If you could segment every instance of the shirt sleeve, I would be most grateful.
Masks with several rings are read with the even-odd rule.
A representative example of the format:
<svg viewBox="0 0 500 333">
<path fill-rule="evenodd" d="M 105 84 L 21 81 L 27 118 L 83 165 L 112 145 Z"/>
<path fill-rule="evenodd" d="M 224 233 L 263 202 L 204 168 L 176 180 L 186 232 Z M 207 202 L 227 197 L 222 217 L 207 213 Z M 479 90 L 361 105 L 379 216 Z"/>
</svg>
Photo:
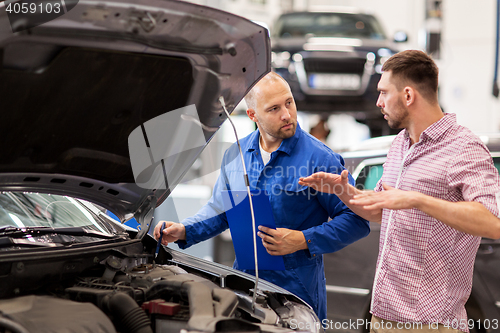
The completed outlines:
<svg viewBox="0 0 500 333">
<path fill-rule="evenodd" d="M 356 241 L 368 235 L 370 231 L 369 222 L 353 213 L 335 194 L 317 193 L 317 197 L 321 205 L 328 213 L 331 220 L 314 227 L 304 230 L 303 233 L 307 243 L 310 255 L 314 255 L 335 252 Z M 335 156 L 326 160 L 323 165 L 328 165 L 330 170 L 335 170 L 334 172 L 339 174 L 345 169 L 343 159 L 339 156 Z M 354 186 L 354 180 L 349 173 L 349 183 Z"/>
<path fill-rule="evenodd" d="M 497 198 L 500 194 L 500 182 L 498 172 L 494 165 L 491 155 L 485 146 L 479 142 L 473 142 L 467 144 L 450 162 L 448 169 L 448 182 L 451 188 L 455 189 L 456 193 L 461 194 L 462 198 L 455 196 L 456 201 L 474 201 L 479 202 L 485 206 L 488 210 L 496 216 L 499 216 L 499 210 Z"/>
</svg>

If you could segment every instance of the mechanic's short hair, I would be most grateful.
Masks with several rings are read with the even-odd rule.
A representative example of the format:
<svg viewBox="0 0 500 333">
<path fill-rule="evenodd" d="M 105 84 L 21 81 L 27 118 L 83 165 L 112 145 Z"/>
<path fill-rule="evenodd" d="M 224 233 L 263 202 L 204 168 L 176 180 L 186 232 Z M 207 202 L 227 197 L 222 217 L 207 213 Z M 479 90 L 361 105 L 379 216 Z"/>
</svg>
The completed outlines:
<svg viewBox="0 0 500 333">
<path fill-rule="evenodd" d="M 431 102 L 438 102 L 438 75 L 439 71 L 437 66 L 431 57 L 422 51 L 416 50 L 405 50 L 394 55 L 385 62 L 382 67 L 382 71 L 391 71 L 397 89 L 400 90 L 404 88 L 404 86 L 413 84 L 414 86 L 424 98 Z"/>
<path fill-rule="evenodd" d="M 244 98 L 248 109 L 254 109 L 254 111 L 257 106 L 257 103 L 258 93 L 262 84 L 267 82 L 272 83 L 279 81 L 285 82 L 284 83 L 288 86 L 289 86 L 287 82 L 278 74 L 274 72 L 270 72 L 260 79 L 257 83 L 247 94 Z"/>
</svg>

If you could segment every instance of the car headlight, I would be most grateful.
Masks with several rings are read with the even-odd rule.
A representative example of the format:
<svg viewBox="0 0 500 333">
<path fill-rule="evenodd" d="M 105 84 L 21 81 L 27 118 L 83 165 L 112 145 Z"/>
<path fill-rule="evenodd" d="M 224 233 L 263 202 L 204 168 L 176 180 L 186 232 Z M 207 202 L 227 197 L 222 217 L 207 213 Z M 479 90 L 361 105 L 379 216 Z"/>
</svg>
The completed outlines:
<svg viewBox="0 0 500 333">
<path fill-rule="evenodd" d="M 379 60 L 375 67 L 375 71 L 379 74 L 383 73 L 382 72 L 382 67 L 386 60 L 390 58 L 394 53 L 389 49 L 385 48 L 380 48 L 377 53 L 379 58 Z"/>
<path fill-rule="evenodd" d="M 290 53 L 286 51 L 282 52 L 273 52 L 271 53 L 271 57 L 272 65 L 276 68 L 288 68 L 288 67 L 290 63 Z"/>
<path fill-rule="evenodd" d="M 294 330 L 301 331 L 306 331 L 312 333 L 323 333 L 323 328 L 319 319 L 311 308 L 301 304 L 291 301 L 287 301 L 283 306 L 275 310 L 278 314 L 283 322 L 290 328 Z"/>
</svg>

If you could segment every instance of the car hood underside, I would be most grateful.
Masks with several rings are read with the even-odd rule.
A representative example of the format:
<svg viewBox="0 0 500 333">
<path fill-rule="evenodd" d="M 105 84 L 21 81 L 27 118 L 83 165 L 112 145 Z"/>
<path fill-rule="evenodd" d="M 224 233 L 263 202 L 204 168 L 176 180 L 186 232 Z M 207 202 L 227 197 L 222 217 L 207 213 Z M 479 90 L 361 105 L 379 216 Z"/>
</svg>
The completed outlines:
<svg viewBox="0 0 500 333">
<path fill-rule="evenodd" d="M 2 105 L 0 124 L 0 190 L 37 191 L 74 196 L 94 202 L 112 211 L 122 220 L 142 214 L 163 201 L 174 188 L 226 118 L 218 98 L 222 97 L 230 113 L 254 83 L 270 70 L 269 41 L 265 29 L 245 19 L 213 9 L 182 2 L 149 0 L 132 2 L 116 1 L 81 1 L 67 13 L 54 20 L 38 26 L 13 33 L 9 23 L 18 27 L 23 21 L 10 21 L 4 10 L 0 17 L 0 98 Z M 148 136 L 151 124 L 162 124 L 167 114 L 187 107 L 191 113 L 186 121 L 186 114 L 181 114 L 185 122 L 195 123 L 201 131 L 196 145 L 183 146 L 182 134 L 171 128 L 155 129 L 156 142 Z M 149 152 L 152 160 L 146 162 L 156 166 L 163 162 L 163 168 L 152 168 L 147 175 L 152 180 L 157 172 L 166 173 L 164 183 L 137 184 L 138 174 L 130 157 L 141 157 Z M 163 155 L 155 155 L 155 149 L 170 156 L 174 150 L 177 155 L 165 163 Z M 131 136 L 142 132 L 145 138 L 135 146 Z"/>
</svg>

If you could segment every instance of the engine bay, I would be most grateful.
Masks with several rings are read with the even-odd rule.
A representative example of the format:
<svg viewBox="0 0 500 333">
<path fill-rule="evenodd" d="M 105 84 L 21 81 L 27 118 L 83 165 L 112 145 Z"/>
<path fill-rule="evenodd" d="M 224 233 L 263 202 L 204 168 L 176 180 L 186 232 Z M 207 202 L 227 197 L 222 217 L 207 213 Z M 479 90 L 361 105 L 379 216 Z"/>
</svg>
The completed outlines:
<svg viewBox="0 0 500 333">
<path fill-rule="evenodd" d="M 8 263 L 0 263 L 0 269 L 9 274 L 0 276 L 1 290 L 0 311 L 0 332 L 162 332 L 166 333 L 191 332 L 234 332 L 238 331 L 273 332 L 292 331 L 290 322 L 302 310 L 307 310 L 303 304 L 298 303 L 289 295 L 258 290 L 256 308 L 252 309 L 253 288 L 246 289 L 253 284 L 239 277 L 230 284 L 239 288 L 229 288 L 223 279 L 207 279 L 207 272 L 190 266 L 181 267 L 164 248 L 155 263 L 152 253 L 152 243 L 147 247 L 139 241 L 129 241 L 128 245 L 103 249 L 96 248 L 76 257 L 68 252 L 62 252 L 58 255 L 46 254 L 42 267 L 39 260 L 22 259 Z M 151 241 L 150 236 L 144 239 Z"/>
</svg>

